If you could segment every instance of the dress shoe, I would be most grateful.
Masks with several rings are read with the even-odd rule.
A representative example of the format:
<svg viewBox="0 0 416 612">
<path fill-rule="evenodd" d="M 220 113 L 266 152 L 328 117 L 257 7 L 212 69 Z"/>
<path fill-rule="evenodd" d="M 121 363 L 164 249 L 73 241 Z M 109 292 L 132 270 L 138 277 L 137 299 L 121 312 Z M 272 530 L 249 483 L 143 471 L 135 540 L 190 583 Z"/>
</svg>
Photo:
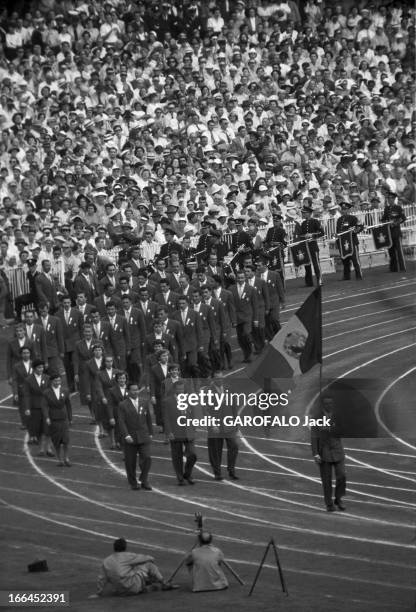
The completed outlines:
<svg viewBox="0 0 416 612">
<path fill-rule="evenodd" d="M 244 359 L 243 362 L 244 363 L 251 363 L 252 361 L 251 357 L 248 357 Z"/>
<path fill-rule="evenodd" d="M 185 486 L 185 482 L 184 479 L 180 479 L 182 480 L 178 480 L 178 486 Z"/>
<path fill-rule="evenodd" d="M 50 457 L 54 457 L 55 455 L 53 451 L 49 450 L 46 451 L 46 456 Z"/>
<path fill-rule="evenodd" d="M 72 464 L 71 463 L 67 458 L 64 462 L 64 466 L 67 467 L 71 467 Z"/>
<path fill-rule="evenodd" d="M 147 491 L 152 491 L 152 487 L 147 483 L 142 483 L 141 486 L 141 488 Z"/>
<path fill-rule="evenodd" d="M 40 452 L 39 450 L 38 456 L 40 457 L 44 457 L 45 455 L 45 451 L 41 450 Z"/>
<path fill-rule="evenodd" d="M 213 478 L 217 481 L 223 481 L 224 479 L 224 477 L 220 475 L 217 475 Z"/>
<path fill-rule="evenodd" d="M 239 480 L 239 478 L 235 473 L 234 471 L 229 471 L 229 478 L 232 480 Z"/>
<path fill-rule="evenodd" d="M 140 488 L 139 484 L 133 484 L 135 485 L 131 485 L 131 489 L 134 490 L 140 490 Z"/>
<path fill-rule="evenodd" d="M 58 467 L 64 467 L 64 463 L 63 461 L 59 461 L 57 464 Z"/>
<path fill-rule="evenodd" d="M 175 590 L 180 588 L 178 584 L 174 584 L 174 583 L 169 582 L 167 583 L 162 583 L 161 589 L 162 591 L 166 591 Z"/>
<path fill-rule="evenodd" d="M 194 485 L 195 483 L 195 482 L 192 478 L 191 476 L 184 476 L 184 478 L 188 483 L 190 485 Z"/>
<path fill-rule="evenodd" d="M 332 504 L 329 505 L 328 504 L 326 508 L 328 512 L 334 512 L 336 509 L 334 505 Z"/>
<path fill-rule="evenodd" d="M 346 509 L 346 506 L 343 504 L 341 500 L 335 500 L 334 503 L 338 508 L 338 510 L 343 511 L 347 510 Z"/>
</svg>

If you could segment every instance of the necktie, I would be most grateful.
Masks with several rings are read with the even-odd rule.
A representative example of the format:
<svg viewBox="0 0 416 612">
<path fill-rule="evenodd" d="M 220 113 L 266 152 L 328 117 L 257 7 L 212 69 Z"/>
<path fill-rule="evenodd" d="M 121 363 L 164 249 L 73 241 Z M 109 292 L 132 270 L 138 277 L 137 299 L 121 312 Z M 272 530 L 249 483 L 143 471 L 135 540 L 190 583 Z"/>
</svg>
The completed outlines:
<svg viewBox="0 0 416 612">
<path fill-rule="evenodd" d="M 97 324 L 95 324 L 94 327 L 95 334 L 98 338 L 99 336 L 99 328 Z"/>
<path fill-rule="evenodd" d="M 186 314 L 184 311 L 182 314 L 182 321 L 185 326 L 186 320 Z"/>
<path fill-rule="evenodd" d="M 29 340 L 31 339 L 32 335 L 32 329 L 30 325 L 28 328 L 27 326 L 27 336 Z"/>
<path fill-rule="evenodd" d="M 64 313 L 66 324 L 68 324 L 69 318 L 69 311 L 65 311 Z"/>
<path fill-rule="evenodd" d="M 47 328 L 47 319 L 43 319 L 42 321 L 44 329 L 45 331 Z"/>
</svg>

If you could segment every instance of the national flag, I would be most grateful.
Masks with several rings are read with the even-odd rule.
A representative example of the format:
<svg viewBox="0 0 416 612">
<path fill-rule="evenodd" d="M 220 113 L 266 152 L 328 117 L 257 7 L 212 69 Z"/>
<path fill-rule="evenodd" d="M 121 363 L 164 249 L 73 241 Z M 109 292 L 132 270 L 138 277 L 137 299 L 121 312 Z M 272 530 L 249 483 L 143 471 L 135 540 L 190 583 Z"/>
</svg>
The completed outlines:
<svg viewBox="0 0 416 612">
<path fill-rule="evenodd" d="M 337 240 L 341 258 L 345 259 L 352 256 L 354 251 L 353 234 L 353 229 L 349 230 L 340 234 Z"/>
<path fill-rule="evenodd" d="M 318 363 L 322 363 L 322 319 L 321 288 L 317 287 L 309 296 L 293 316 L 272 339 L 263 353 L 257 360 L 246 369 L 247 376 L 263 388 L 270 387 L 270 383 L 274 382 L 281 391 L 289 388 L 293 383 L 293 378 L 306 372 Z"/>
<path fill-rule="evenodd" d="M 309 248 L 307 241 L 300 241 L 289 246 L 292 256 L 293 262 L 295 267 L 299 267 L 303 265 L 307 265 L 311 263 Z"/>
<path fill-rule="evenodd" d="M 375 247 L 377 250 L 386 248 L 390 248 L 392 245 L 391 227 L 390 224 L 382 224 L 384 225 L 377 226 L 372 228 L 372 233 Z"/>
</svg>

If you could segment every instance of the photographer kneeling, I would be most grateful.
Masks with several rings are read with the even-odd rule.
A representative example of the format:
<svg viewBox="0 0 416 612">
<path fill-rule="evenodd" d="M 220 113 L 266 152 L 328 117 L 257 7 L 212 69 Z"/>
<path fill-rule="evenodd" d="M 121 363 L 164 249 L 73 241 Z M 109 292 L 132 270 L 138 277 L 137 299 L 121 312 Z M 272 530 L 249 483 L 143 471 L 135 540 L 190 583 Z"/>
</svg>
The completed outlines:
<svg viewBox="0 0 416 612">
<path fill-rule="evenodd" d="M 212 536 L 209 532 L 201 531 L 198 536 L 200 546 L 191 551 L 185 560 L 185 563 L 188 567 L 192 575 L 192 592 L 218 590 L 222 590 L 228 588 L 228 581 L 221 568 L 221 564 L 224 560 L 224 556 L 221 550 L 212 545 Z"/>
<path fill-rule="evenodd" d="M 178 588 L 177 586 L 165 581 L 154 561 L 153 557 L 134 553 L 127 552 L 127 542 L 123 537 L 114 541 L 113 548 L 115 552 L 104 559 L 98 579 L 97 586 L 97 596 L 116 595 L 126 596 L 129 595 L 135 595 L 152 590 L 160 589 L 166 591 Z"/>
</svg>

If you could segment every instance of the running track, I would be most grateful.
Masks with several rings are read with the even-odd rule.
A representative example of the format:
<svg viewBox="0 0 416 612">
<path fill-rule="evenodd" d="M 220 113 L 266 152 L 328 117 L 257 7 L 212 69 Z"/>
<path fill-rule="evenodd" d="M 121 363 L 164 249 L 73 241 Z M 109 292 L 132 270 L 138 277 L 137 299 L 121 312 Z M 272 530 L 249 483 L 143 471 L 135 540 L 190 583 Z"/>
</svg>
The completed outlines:
<svg viewBox="0 0 416 612">
<path fill-rule="evenodd" d="M 72 610 L 113 610 L 114 603 L 87 604 L 84 597 L 92 591 L 98 559 L 107 554 L 110 540 L 122 534 L 139 549 L 155 554 L 164 573 L 169 574 L 195 539 L 193 512 L 200 511 L 235 570 L 250 584 L 268 539 L 273 535 L 278 546 L 290 597 L 286 599 L 279 591 L 278 579 L 269 562 L 259 583 L 259 600 L 246 598 L 247 589 L 232 588 L 242 610 L 272 609 L 309 610 L 413 610 L 415 597 L 414 580 L 416 487 L 416 430 L 414 417 L 416 325 L 414 302 L 416 281 L 410 273 L 395 276 L 379 271 L 368 272 L 364 283 L 342 283 L 331 278 L 323 287 L 324 377 L 376 378 L 381 385 L 374 411 L 386 437 L 372 440 L 345 440 L 349 491 L 347 513 L 325 513 L 315 464 L 311 459 L 308 430 L 274 430 L 269 438 L 259 429 L 244 433 L 238 464 L 239 482 L 214 483 L 209 469 L 204 433 L 200 432 L 195 487 L 178 488 L 172 473 L 168 449 L 157 435 L 153 450 L 152 493 L 130 491 L 126 486 L 120 452 L 108 450 L 106 440 L 98 440 L 86 414 L 82 412 L 75 397 L 73 403 L 75 415 L 72 430 L 72 469 L 58 469 L 55 459 L 38 458 L 24 442 L 24 433 L 18 429 L 16 411 L 11 404 L 6 384 L 0 404 L 2 423 L 0 453 L 2 536 L 16 543 L 9 548 L 9 559 L 20 558 L 24 550 L 30 556 L 45 555 L 59 566 L 62 555 L 83 571 L 71 590 Z M 300 281 L 290 281 L 283 321 L 287 320 L 307 296 L 307 289 L 299 287 Z M 306 412 L 312 399 L 311 389 L 316 387 L 317 372 L 313 371 L 299 391 Z M 9 578 L 5 588 L 25 586 L 23 575 L 20 582 Z M 241 372 L 240 352 L 235 351 L 235 373 Z M 166 599 L 158 601 L 151 610 L 166 610 Z M 177 579 L 185 587 L 187 579 L 184 571 Z M 172 596 L 168 605 L 175 609 Z"/>
</svg>

